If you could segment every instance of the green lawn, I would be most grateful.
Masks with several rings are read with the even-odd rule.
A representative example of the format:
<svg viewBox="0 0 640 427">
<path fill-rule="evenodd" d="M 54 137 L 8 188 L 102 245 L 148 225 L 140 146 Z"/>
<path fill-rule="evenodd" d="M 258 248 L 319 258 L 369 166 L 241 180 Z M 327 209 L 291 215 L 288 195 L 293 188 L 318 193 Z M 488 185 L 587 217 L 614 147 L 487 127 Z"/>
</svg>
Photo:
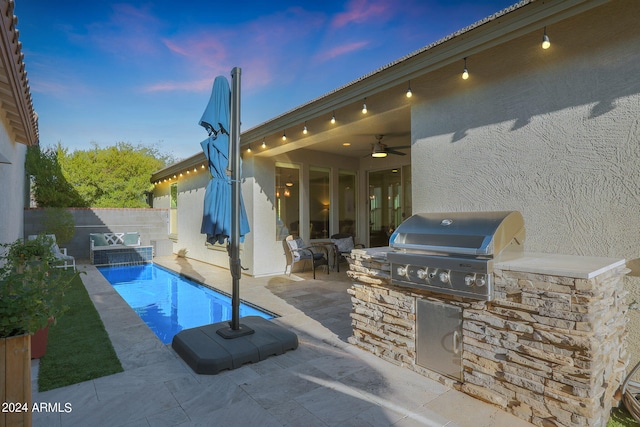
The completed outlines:
<svg viewBox="0 0 640 427">
<path fill-rule="evenodd" d="M 612 410 L 611 417 L 608 422 L 607 427 L 636 427 L 640 426 L 625 408 L 621 407 L 622 408 L 615 408 Z"/>
<path fill-rule="evenodd" d="M 103 324 L 80 278 L 76 277 L 65 296 L 65 303 L 69 306 L 69 310 L 60 317 L 55 325 L 49 328 L 49 336 L 46 355 L 40 360 L 40 365 L 38 382 L 39 390 L 44 391 L 116 373 L 123 371 Z"/>
</svg>

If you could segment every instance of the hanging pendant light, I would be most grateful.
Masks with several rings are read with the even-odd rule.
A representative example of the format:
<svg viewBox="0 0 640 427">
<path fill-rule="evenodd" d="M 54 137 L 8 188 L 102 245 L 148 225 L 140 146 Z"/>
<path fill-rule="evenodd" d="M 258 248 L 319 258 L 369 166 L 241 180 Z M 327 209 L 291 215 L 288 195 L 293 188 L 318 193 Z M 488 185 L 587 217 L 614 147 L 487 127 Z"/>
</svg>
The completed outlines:
<svg viewBox="0 0 640 427">
<path fill-rule="evenodd" d="M 550 47 L 550 40 L 547 34 L 546 30 L 546 26 L 544 28 L 544 32 L 541 47 L 546 50 L 547 49 Z"/>
<path fill-rule="evenodd" d="M 467 80 L 469 77 L 469 73 L 467 67 L 467 59 L 465 56 L 464 61 L 464 67 L 462 75 L 462 79 L 465 80 Z"/>
</svg>

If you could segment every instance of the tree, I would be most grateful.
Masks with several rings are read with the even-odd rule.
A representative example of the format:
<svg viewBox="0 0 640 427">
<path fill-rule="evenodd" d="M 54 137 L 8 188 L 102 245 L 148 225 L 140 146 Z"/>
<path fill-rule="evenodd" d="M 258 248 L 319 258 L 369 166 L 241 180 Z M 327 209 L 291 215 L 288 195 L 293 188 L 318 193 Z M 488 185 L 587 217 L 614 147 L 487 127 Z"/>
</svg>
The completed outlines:
<svg viewBox="0 0 640 427">
<path fill-rule="evenodd" d="M 49 148 L 42 150 L 39 145 L 28 146 L 25 165 L 26 173 L 32 179 L 34 196 L 39 207 L 82 207 L 86 206 L 84 201 L 69 182 L 65 178 L 59 161 L 58 154 L 59 150 Z"/>
<path fill-rule="evenodd" d="M 77 150 L 70 154 L 59 143 L 58 148 L 58 154 L 64 175 L 67 180 L 89 207 L 127 207 L 131 208 L 148 207 L 147 195 L 153 188 L 150 179 L 152 173 L 160 169 L 173 160 L 171 156 L 161 154 L 156 147 L 140 144 L 136 146 L 125 142 L 120 142 L 113 146 L 101 148 L 96 143 L 92 143 L 93 148 L 88 150 Z"/>
</svg>

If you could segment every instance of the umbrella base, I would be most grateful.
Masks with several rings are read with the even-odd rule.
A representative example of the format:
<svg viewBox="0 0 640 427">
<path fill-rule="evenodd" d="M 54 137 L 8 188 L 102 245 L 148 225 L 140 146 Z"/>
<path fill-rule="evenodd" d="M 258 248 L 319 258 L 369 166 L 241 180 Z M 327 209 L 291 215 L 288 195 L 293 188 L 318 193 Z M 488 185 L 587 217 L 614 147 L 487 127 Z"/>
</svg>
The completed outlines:
<svg viewBox="0 0 640 427">
<path fill-rule="evenodd" d="M 226 339 L 233 339 L 252 334 L 255 332 L 253 329 L 243 324 L 240 324 L 238 329 L 234 329 L 229 325 L 217 330 L 216 333 Z"/>
<path fill-rule="evenodd" d="M 196 373 L 201 374 L 215 375 L 221 371 L 236 369 L 247 363 L 256 363 L 269 357 L 282 354 L 290 350 L 295 350 L 298 346 L 297 336 L 292 332 L 268 320 L 258 316 L 249 316 L 241 318 L 244 324 L 239 326 L 253 330 L 253 332 L 233 339 L 226 339 L 217 332 L 222 329 L 230 329 L 227 321 L 184 330 L 176 334 L 172 342 L 172 347 L 180 356 Z"/>
</svg>

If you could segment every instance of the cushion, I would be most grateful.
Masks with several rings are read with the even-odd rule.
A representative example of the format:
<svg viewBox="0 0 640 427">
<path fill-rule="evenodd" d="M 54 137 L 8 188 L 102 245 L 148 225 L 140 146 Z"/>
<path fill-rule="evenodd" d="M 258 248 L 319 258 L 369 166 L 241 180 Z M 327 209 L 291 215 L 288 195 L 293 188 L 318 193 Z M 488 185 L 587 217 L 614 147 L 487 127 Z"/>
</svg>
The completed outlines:
<svg viewBox="0 0 640 427">
<path fill-rule="evenodd" d="M 123 242 L 125 246 L 137 246 L 139 241 L 139 234 L 136 232 L 129 232 L 125 234 L 123 238 Z"/>
<path fill-rule="evenodd" d="M 95 247 L 102 246 L 108 246 L 108 241 L 107 243 L 106 239 L 103 234 L 99 233 L 91 233 L 90 236 L 91 242 L 92 240 Z"/>
<path fill-rule="evenodd" d="M 61 254 L 63 254 L 62 253 L 57 243 L 53 243 L 51 247 L 52 252 L 54 255 Z"/>
<path fill-rule="evenodd" d="M 350 252 L 353 248 L 354 250 L 354 245 L 353 238 L 351 237 L 346 237 L 348 238 L 335 239 L 331 239 L 334 244 L 337 248 L 338 252 Z"/>
<path fill-rule="evenodd" d="M 296 239 L 286 240 L 286 241 L 291 251 L 293 257 L 296 262 L 302 259 L 307 259 L 311 257 L 308 251 L 298 251 L 305 247 L 304 241 L 300 238 L 294 238 Z"/>
<path fill-rule="evenodd" d="M 294 239 L 295 243 L 295 248 L 304 248 L 305 246 L 305 244 L 302 238 L 298 238 Z"/>
</svg>

